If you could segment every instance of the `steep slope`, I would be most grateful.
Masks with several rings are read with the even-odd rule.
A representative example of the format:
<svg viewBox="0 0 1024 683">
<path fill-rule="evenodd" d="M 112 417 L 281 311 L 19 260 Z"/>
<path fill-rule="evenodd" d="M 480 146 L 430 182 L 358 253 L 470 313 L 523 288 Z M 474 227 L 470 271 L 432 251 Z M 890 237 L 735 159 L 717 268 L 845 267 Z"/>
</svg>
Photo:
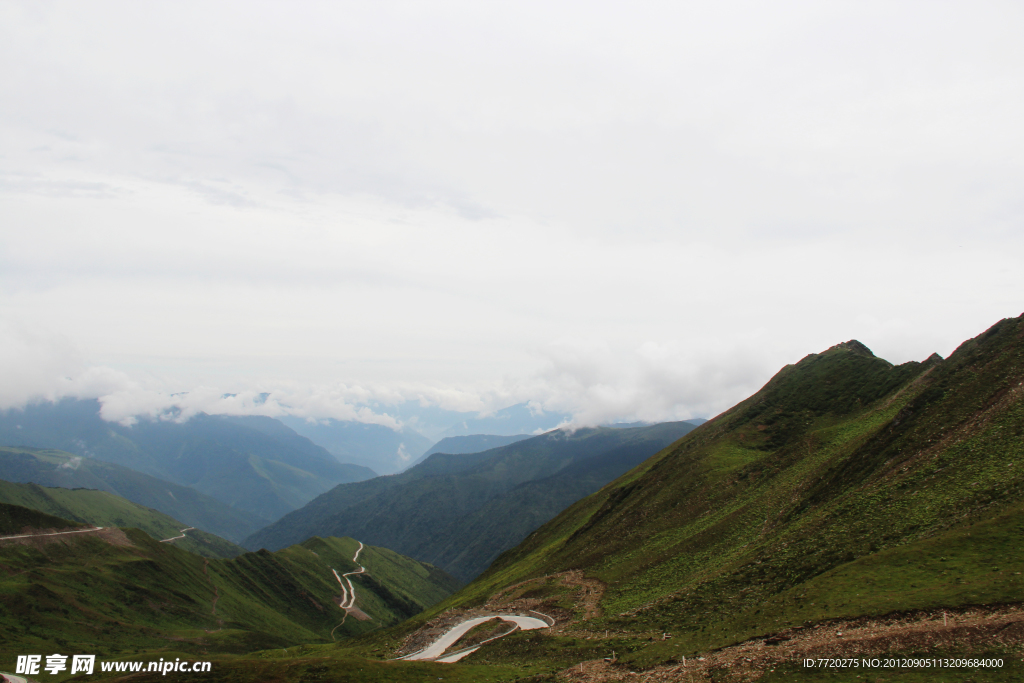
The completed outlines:
<svg viewBox="0 0 1024 683">
<path fill-rule="evenodd" d="M 267 647 L 286 647 L 301 643 L 329 642 L 399 622 L 451 593 L 458 583 L 439 570 L 388 551 L 361 545 L 352 539 L 317 538 L 278 552 L 247 553 L 232 560 L 205 559 L 156 540 L 136 529 L 116 530 L 0 541 L 0 561 L 6 570 L 0 578 L 0 645 L 7 651 L 56 651 L 60 648 L 102 653 L 166 648 L 171 641 L 176 652 L 244 652 Z M 0 505 L 0 520 L 13 516 L 38 528 L 75 525 L 23 508 L 8 515 L 9 506 Z M 337 575 L 359 571 L 360 564 L 366 571 L 348 575 L 356 594 L 350 610 L 339 608 L 342 593 Z"/>
<path fill-rule="evenodd" d="M 105 491 L 40 486 L 35 484 L 20 484 L 0 480 L 0 502 L 32 509 L 57 517 L 89 525 L 108 527 L 114 526 L 139 528 L 156 540 L 173 539 L 176 547 L 205 557 L 228 558 L 244 553 L 245 549 L 217 536 L 198 529 L 183 530 L 189 526 L 153 509 L 147 508 Z"/>
<path fill-rule="evenodd" d="M 371 469 L 339 462 L 325 450 L 271 418 L 198 415 L 186 421 L 140 419 L 130 426 L 106 422 L 99 416 L 99 401 L 66 399 L 57 403 L 42 403 L 0 412 L 0 444 L 64 450 L 79 455 L 116 464 L 191 488 L 270 521 L 300 506 L 338 483 L 356 481 L 376 476 Z"/>
<path fill-rule="evenodd" d="M 588 493 L 647 458 L 695 427 L 689 423 L 669 423 L 636 429 L 582 429 L 574 432 L 556 431 L 480 453 L 455 455 L 438 453 L 402 474 L 337 487 L 244 541 L 247 547 L 279 548 L 312 535 L 354 535 L 436 565 L 466 581 L 480 572 L 502 551 L 513 546 L 538 525 Z"/>
<path fill-rule="evenodd" d="M 88 525 L 47 514 L 34 509 L 7 503 L 0 503 L 0 536 L 18 535 L 46 531 L 57 531 L 88 528 Z"/>
<path fill-rule="evenodd" d="M 113 464 L 54 450 L 0 447 L 0 478 L 11 482 L 26 483 L 30 482 L 51 487 L 95 489 L 108 492 L 145 507 L 157 510 L 190 526 L 205 530 L 234 542 L 238 542 L 269 521 L 242 510 L 234 508 L 190 488 L 178 485 Z"/>
<path fill-rule="evenodd" d="M 795 629 L 828 620 L 889 619 L 896 630 L 935 611 L 951 638 L 843 641 L 833 626 L 816 646 L 821 656 L 874 653 L 957 651 L 999 651 L 1024 641 L 1024 616 L 1011 617 L 1000 638 L 974 639 L 953 631 L 969 606 L 1024 602 L 1022 522 L 1024 498 L 1024 317 L 1004 320 L 958 348 L 950 358 L 892 366 L 855 341 L 844 343 L 784 368 L 761 391 L 557 516 L 491 565 L 487 572 L 450 600 L 402 628 L 403 634 L 442 610 L 487 604 L 490 609 L 528 605 L 558 616 L 578 641 L 540 634 L 492 649 L 491 662 L 530 655 L 555 661 L 593 659 L 614 648 L 628 667 L 678 666 L 680 658 L 779 633 L 768 645 L 797 638 Z M 670 641 L 650 636 L 671 631 Z M 596 634 L 615 633 L 611 642 Z M 944 608 L 954 623 L 945 625 Z"/>
</svg>

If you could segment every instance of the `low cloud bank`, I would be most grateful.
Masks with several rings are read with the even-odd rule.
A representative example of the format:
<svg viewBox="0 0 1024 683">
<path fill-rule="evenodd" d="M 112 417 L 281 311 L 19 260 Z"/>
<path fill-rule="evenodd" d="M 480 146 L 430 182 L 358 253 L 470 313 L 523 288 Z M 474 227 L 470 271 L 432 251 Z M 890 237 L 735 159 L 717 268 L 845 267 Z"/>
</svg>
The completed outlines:
<svg viewBox="0 0 1024 683">
<path fill-rule="evenodd" d="M 131 426 L 140 418 L 185 421 L 199 413 L 229 415 L 294 416 L 316 421 L 330 419 L 380 425 L 396 430 L 417 425 L 417 416 L 406 407 L 402 420 L 396 407 L 411 401 L 422 408 L 485 415 L 516 403 L 526 403 L 531 413 L 554 412 L 573 416 L 564 426 L 573 428 L 618 422 L 644 421 L 655 422 L 713 416 L 755 391 L 781 366 L 775 354 L 760 347 L 693 351 L 676 344 L 647 343 L 632 349 L 616 349 L 601 341 L 563 340 L 541 349 L 542 368 L 527 377 L 507 378 L 501 386 L 484 390 L 416 385 L 376 387 L 343 385 L 323 386 L 288 385 L 275 387 L 257 386 L 234 390 L 202 385 L 182 391 L 167 387 L 159 378 L 138 379 L 113 368 L 87 365 L 64 337 L 35 330 L 7 326 L 0 331 L 5 382 L 0 390 L 0 409 L 16 408 L 31 402 L 55 401 L 65 397 L 100 400 L 102 419 Z"/>
</svg>

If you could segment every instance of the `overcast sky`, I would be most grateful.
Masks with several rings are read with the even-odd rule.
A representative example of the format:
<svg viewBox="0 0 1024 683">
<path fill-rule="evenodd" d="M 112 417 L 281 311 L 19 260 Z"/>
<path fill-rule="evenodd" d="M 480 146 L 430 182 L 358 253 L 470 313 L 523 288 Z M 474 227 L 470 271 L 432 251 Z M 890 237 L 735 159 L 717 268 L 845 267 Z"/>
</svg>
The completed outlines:
<svg viewBox="0 0 1024 683">
<path fill-rule="evenodd" d="M 459 410 L 489 410 L 528 400 L 586 421 L 711 417 L 756 390 L 783 365 L 854 337 L 894 363 L 948 353 L 1001 318 L 1024 313 L 1024 10 L 1019 2 L 408 2 L 33 2 L 0 3 L 0 408 L 63 395 L 103 397 L 112 420 L 188 402 L 192 409 L 248 411 L 253 392 L 272 392 L 273 410 L 389 423 L 387 404 L 411 398 Z"/>
</svg>

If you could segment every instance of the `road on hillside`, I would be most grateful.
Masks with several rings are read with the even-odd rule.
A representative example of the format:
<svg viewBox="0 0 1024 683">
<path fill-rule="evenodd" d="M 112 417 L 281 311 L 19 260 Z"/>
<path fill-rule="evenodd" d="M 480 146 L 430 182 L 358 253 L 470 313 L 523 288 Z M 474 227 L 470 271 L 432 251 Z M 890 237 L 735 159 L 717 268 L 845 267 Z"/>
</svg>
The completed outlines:
<svg viewBox="0 0 1024 683">
<path fill-rule="evenodd" d="M 358 565 L 360 570 L 340 575 L 332 567 L 332 571 L 338 581 L 342 591 L 342 598 L 338 606 L 347 610 L 353 608 L 356 597 L 354 587 L 351 581 L 348 577 L 354 575 L 365 573 L 365 567 Z M 355 563 L 364 546 L 362 542 L 359 542 L 359 546 L 352 560 Z M 347 590 L 342 580 L 348 584 Z"/>
<path fill-rule="evenodd" d="M 466 633 L 477 625 L 496 618 L 515 624 L 519 630 L 530 630 L 550 627 L 546 621 L 537 618 L 517 615 L 489 615 L 491 616 L 476 617 L 461 622 L 451 628 L 433 643 L 424 649 L 409 655 L 399 658 L 407 661 L 436 660 L 440 662 L 449 663 L 456 661 L 461 657 L 448 657 L 437 659 Z M 507 635 L 517 629 L 514 629 L 503 635 Z M 462 656 L 470 654 L 469 651 Z"/>
<path fill-rule="evenodd" d="M 350 611 L 354 609 L 354 605 L 356 598 L 355 590 L 349 576 L 366 573 L 365 566 L 358 565 L 360 570 L 339 575 L 335 569 L 331 568 L 332 571 L 341 588 L 342 595 L 338 606 L 346 611 L 345 617 L 331 632 L 332 639 L 337 628 L 344 624 Z M 353 563 L 357 562 L 359 556 L 364 547 L 363 543 L 359 541 L 359 547 L 353 557 Z M 360 616 L 358 613 L 356 618 L 366 618 Z M 345 582 L 348 586 L 346 590 Z"/>
<path fill-rule="evenodd" d="M 0 537 L 0 541 L 7 540 L 48 536 L 53 536 L 69 534 L 86 533 L 103 530 L 105 527 L 95 527 L 90 529 L 56 532 L 38 533 Z"/>
<path fill-rule="evenodd" d="M 171 538 L 160 540 L 161 543 L 168 542 L 172 542 L 180 539 L 185 537 L 185 532 L 196 529 L 193 527 L 187 527 L 189 528 L 181 529 L 179 533 L 182 535 Z"/>
</svg>

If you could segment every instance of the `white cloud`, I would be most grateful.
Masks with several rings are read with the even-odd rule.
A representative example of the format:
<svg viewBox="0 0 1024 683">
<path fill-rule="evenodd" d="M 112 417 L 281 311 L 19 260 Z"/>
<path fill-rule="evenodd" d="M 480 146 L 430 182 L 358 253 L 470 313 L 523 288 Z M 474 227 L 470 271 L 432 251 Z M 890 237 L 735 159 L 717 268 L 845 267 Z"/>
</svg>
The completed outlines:
<svg viewBox="0 0 1024 683">
<path fill-rule="evenodd" d="M 0 409 L 16 407 L 35 400 L 51 400 L 60 394 L 68 381 L 66 377 L 81 371 L 83 363 L 72 342 L 65 336 L 53 333 L 43 327 L 0 321 L 0 376 L 4 377 L 0 385 Z"/>
<path fill-rule="evenodd" d="M 948 353 L 962 340 L 1024 309 L 1018 278 L 1024 270 L 1024 128 L 1024 11 L 1008 3 L 631 3 L 302 3 L 301 7 L 187 2 L 153 8 L 120 3 L 9 3 L 0 6 L 0 82 L 0 207 L 0 352 L 0 407 L 63 395 L 100 396 L 108 419 L 217 412 L 353 419 L 398 427 L 389 409 L 407 399 L 451 410 L 487 413 L 516 402 L 573 413 L 583 422 L 710 415 L 754 389 L 783 364 L 855 336 L 894 362 Z"/>
</svg>

